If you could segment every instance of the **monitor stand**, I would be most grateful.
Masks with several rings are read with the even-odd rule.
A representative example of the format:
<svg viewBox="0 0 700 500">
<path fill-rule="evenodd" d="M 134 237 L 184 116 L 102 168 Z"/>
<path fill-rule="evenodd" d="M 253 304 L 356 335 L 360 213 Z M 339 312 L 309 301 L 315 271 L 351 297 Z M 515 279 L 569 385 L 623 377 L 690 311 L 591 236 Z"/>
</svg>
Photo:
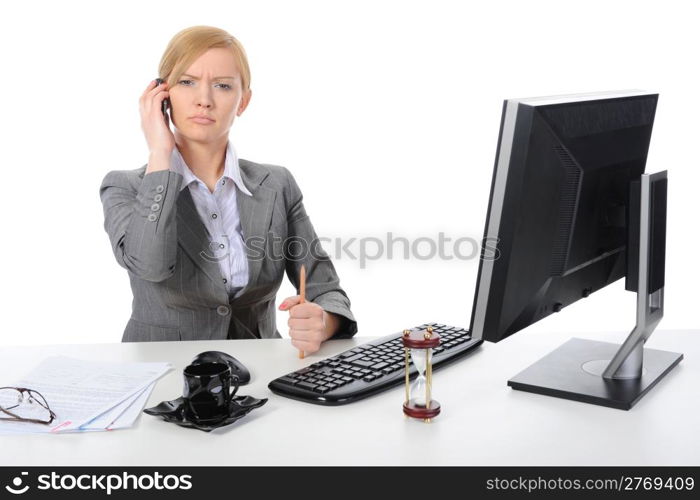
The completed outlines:
<svg viewBox="0 0 700 500">
<path fill-rule="evenodd" d="M 683 354 L 644 348 L 645 343 L 663 317 L 664 303 L 664 286 L 650 292 L 650 273 L 652 233 L 659 212 L 653 213 L 652 198 L 651 183 L 667 178 L 665 172 L 642 175 L 640 185 L 639 264 L 637 288 L 637 317 L 636 326 L 622 345 L 576 338 L 570 340 L 508 381 L 508 385 L 514 389 L 620 409 L 629 410 L 683 359 Z M 665 218 L 665 205 L 662 211 Z M 658 238 L 658 233 L 652 236 Z"/>
</svg>

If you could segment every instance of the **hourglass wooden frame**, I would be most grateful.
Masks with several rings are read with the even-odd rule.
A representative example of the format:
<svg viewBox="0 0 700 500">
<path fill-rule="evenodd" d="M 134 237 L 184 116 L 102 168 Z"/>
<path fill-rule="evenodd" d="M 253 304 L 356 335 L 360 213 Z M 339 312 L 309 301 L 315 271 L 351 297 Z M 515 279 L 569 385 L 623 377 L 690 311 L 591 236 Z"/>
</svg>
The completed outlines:
<svg viewBox="0 0 700 500">
<path fill-rule="evenodd" d="M 440 403 L 431 397 L 432 387 L 432 349 L 440 345 L 440 337 L 438 333 L 433 331 L 432 327 L 428 327 L 424 330 L 404 330 L 402 338 L 405 354 L 405 400 L 403 406 L 403 411 L 405 415 L 413 418 L 423 419 L 425 422 L 429 422 L 440 413 L 441 408 Z M 425 406 L 417 404 L 415 398 L 411 399 L 410 382 L 410 349 L 421 349 L 426 350 L 426 358 L 425 377 L 426 383 Z"/>
</svg>

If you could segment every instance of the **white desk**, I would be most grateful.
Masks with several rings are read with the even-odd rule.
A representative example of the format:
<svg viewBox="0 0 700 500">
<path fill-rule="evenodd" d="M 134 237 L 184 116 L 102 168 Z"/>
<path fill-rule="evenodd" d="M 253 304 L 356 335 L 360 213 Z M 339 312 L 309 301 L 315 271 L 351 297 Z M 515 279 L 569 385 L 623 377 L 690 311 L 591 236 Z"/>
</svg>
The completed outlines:
<svg viewBox="0 0 700 500">
<path fill-rule="evenodd" d="M 653 334 L 648 347 L 685 353 L 685 359 L 629 412 L 511 390 L 505 381 L 572 336 L 618 342 L 626 336 L 625 331 L 612 334 L 546 334 L 533 331 L 522 332 L 498 344 L 484 344 L 466 359 L 434 373 L 434 397 L 442 403 L 443 413 L 430 424 L 406 418 L 402 415 L 403 386 L 347 406 L 321 407 L 280 397 L 269 392 L 266 384 L 274 378 L 369 340 L 364 338 L 327 343 L 320 352 L 301 361 L 287 340 L 261 340 L 87 345 L 3 348 L 0 354 L 0 383 L 11 383 L 46 356 L 60 354 L 93 359 L 133 361 L 171 361 L 176 368 L 159 381 L 147 406 L 182 395 L 182 370 L 196 353 L 207 350 L 222 350 L 233 354 L 251 370 L 253 380 L 238 393 L 270 398 L 267 404 L 233 425 L 208 433 L 179 427 L 143 413 L 132 429 L 106 432 L 48 435 L 1 435 L 0 465 L 364 465 L 381 464 L 528 465 L 700 465 L 700 433 L 698 427 L 700 364 L 700 330 L 658 331 Z"/>
</svg>

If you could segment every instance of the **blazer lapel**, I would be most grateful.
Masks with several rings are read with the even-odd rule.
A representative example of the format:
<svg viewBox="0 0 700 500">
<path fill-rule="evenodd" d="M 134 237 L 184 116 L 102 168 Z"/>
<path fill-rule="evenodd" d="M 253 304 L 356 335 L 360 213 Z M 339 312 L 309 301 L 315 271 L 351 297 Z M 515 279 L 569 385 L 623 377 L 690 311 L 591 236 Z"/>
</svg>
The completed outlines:
<svg viewBox="0 0 700 500">
<path fill-rule="evenodd" d="M 189 188 L 185 188 L 181 191 L 177 201 L 178 239 L 183 248 L 194 262 L 215 284 L 216 289 L 226 294 L 226 289 L 221 278 L 221 272 L 218 263 L 211 254 L 208 246 L 210 237 L 204 224 L 201 220 L 194 204 Z"/>
<path fill-rule="evenodd" d="M 244 243 L 245 243 L 249 268 L 249 281 L 247 286 L 236 295 L 237 297 L 243 294 L 248 288 L 256 283 L 264 260 L 270 256 L 262 255 L 267 246 L 267 237 L 276 197 L 276 191 L 260 184 L 270 174 L 255 167 L 245 160 L 239 160 L 241 176 L 245 185 L 253 196 L 249 196 L 239 191 L 237 193 L 237 203 L 239 211 Z"/>
</svg>

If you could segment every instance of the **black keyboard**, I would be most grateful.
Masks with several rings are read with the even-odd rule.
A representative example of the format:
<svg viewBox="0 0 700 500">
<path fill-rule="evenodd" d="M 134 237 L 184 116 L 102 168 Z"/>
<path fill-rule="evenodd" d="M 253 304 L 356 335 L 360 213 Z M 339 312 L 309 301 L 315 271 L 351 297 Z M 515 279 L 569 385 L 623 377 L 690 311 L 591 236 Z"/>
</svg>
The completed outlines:
<svg viewBox="0 0 700 500">
<path fill-rule="evenodd" d="M 341 405 L 350 403 L 383 391 L 403 383 L 405 379 L 404 362 L 404 350 L 401 331 L 358 346 L 339 354 L 278 378 L 269 383 L 268 388 L 276 394 L 305 402 L 323 405 Z M 471 339 L 470 331 L 460 328 L 434 323 L 427 323 L 412 330 L 422 330 L 431 325 L 441 338 L 441 345 L 433 350 L 432 365 L 436 369 L 467 354 L 482 341 Z M 410 375 L 413 379 L 418 372 L 412 362 L 410 368 Z"/>
</svg>

